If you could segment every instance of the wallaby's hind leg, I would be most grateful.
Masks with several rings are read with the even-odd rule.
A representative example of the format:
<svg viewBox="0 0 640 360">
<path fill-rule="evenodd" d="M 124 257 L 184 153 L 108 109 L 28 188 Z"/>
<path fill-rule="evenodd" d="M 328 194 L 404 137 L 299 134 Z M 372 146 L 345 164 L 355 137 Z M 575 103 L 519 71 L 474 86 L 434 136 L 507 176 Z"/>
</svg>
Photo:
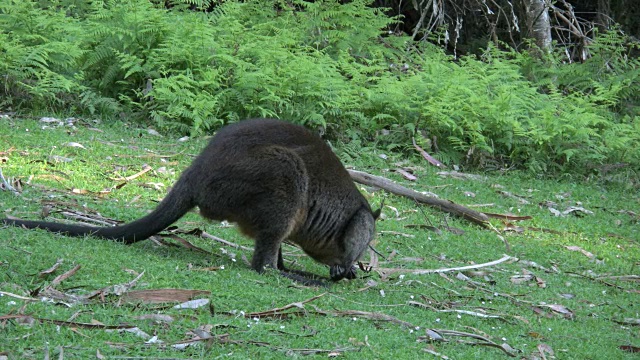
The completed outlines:
<svg viewBox="0 0 640 360">
<path fill-rule="evenodd" d="M 278 261 L 280 245 L 305 219 L 308 185 L 308 177 L 304 163 L 298 155 L 289 149 L 277 146 L 267 146 L 252 149 L 241 157 L 225 170 L 223 175 L 212 177 L 208 184 L 202 184 L 203 201 L 198 202 L 201 212 L 206 217 L 220 220 L 225 219 L 238 223 L 241 231 L 255 240 L 255 249 L 252 260 L 252 268 L 258 272 L 263 272 L 265 268 L 277 269 L 284 265 Z"/>
</svg>

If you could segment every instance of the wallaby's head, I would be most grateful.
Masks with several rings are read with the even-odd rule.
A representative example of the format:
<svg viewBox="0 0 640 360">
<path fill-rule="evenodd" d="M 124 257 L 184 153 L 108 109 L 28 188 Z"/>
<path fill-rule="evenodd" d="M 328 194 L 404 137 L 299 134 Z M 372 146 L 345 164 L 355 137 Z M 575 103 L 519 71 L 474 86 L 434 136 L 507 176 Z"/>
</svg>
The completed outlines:
<svg viewBox="0 0 640 360">
<path fill-rule="evenodd" d="M 353 279 L 356 277 L 356 271 L 355 262 L 362 256 L 372 240 L 374 239 L 375 233 L 375 221 L 380 215 L 381 209 L 372 212 L 367 208 L 363 207 L 354 214 L 346 228 L 343 239 L 344 249 L 343 255 L 338 263 L 330 264 L 330 276 L 332 280 L 337 281 L 344 278 Z"/>
</svg>

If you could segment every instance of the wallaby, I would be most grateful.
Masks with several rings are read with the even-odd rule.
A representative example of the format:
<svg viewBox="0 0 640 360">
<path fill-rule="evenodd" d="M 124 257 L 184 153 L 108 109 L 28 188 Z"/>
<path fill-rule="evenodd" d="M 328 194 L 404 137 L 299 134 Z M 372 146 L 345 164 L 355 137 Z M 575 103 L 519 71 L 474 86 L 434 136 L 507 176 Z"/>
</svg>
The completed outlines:
<svg viewBox="0 0 640 360">
<path fill-rule="evenodd" d="M 261 274 L 267 267 L 287 272 L 282 260 L 281 245 L 286 239 L 298 245 L 313 259 L 330 267 L 330 279 L 335 280 L 355 278 L 355 263 L 367 248 L 375 233 L 375 221 L 380 212 L 372 212 L 369 203 L 358 190 L 343 165 L 325 142 L 301 126 L 274 119 L 252 119 L 225 126 L 213 137 L 208 145 L 183 173 L 167 195 L 151 213 L 135 221 L 115 227 L 98 227 L 13 219 L 3 219 L 1 223 L 28 228 L 38 228 L 70 236 L 83 236 L 88 235 L 123 241 L 128 244 L 143 240 L 161 231 L 179 219 L 191 209 L 197 206 L 202 216 L 214 220 L 226 220 L 237 223 L 243 233 L 254 239 L 255 247 L 251 268 Z"/>
</svg>

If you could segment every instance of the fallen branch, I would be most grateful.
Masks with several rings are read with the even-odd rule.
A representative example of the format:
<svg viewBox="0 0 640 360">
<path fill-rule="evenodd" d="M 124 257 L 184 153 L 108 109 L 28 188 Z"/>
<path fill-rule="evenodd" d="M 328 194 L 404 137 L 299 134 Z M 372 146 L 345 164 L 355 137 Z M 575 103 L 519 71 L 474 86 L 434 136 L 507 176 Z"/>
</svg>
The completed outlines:
<svg viewBox="0 0 640 360">
<path fill-rule="evenodd" d="M 386 276 L 390 275 L 394 273 L 408 273 L 418 275 L 451 272 L 456 271 L 462 271 L 466 270 L 475 269 L 492 266 L 505 262 L 509 260 L 515 260 L 516 258 L 510 256 L 505 254 L 502 258 L 489 262 L 485 263 L 466 266 L 449 268 L 431 269 L 415 269 L 393 268 L 380 268 L 374 269 L 382 276 Z"/>
<path fill-rule="evenodd" d="M 447 200 L 439 199 L 425 195 L 400 185 L 386 178 L 369 174 L 364 172 L 352 170 L 348 170 L 351 177 L 354 181 L 365 185 L 377 187 L 390 192 L 394 194 L 407 197 L 416 201 L 468 220 L 484 227 L 488 225 L 489 221 L 489 217 L 484 214 Z"/>
</svg>

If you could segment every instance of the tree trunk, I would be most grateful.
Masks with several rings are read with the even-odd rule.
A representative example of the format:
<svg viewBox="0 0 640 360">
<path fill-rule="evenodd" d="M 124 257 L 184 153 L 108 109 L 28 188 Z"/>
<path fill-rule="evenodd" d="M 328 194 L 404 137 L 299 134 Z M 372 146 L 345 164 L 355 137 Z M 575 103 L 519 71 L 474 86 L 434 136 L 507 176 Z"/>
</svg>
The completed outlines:
<svg viewBox="0 0 640 360">
<path fill-rule="evenodd" d="M 534 38 L 536 43 L 540 50 L 546 53 L 550 52 L 552 42 L 550 21 L 547 4 L 545 0 L 524 0 L 523 2 L 525 6 L 527 27 L 532 38 Z"/>
<path fill-rule="evenodd" d="M 597 25 L 601 33 L 608 30 L 612 23 L 611 18 L 611 11 L 610 0 L 598 0 L 597 11 L 597 15 L 596 19 Z"/>
</svg>

